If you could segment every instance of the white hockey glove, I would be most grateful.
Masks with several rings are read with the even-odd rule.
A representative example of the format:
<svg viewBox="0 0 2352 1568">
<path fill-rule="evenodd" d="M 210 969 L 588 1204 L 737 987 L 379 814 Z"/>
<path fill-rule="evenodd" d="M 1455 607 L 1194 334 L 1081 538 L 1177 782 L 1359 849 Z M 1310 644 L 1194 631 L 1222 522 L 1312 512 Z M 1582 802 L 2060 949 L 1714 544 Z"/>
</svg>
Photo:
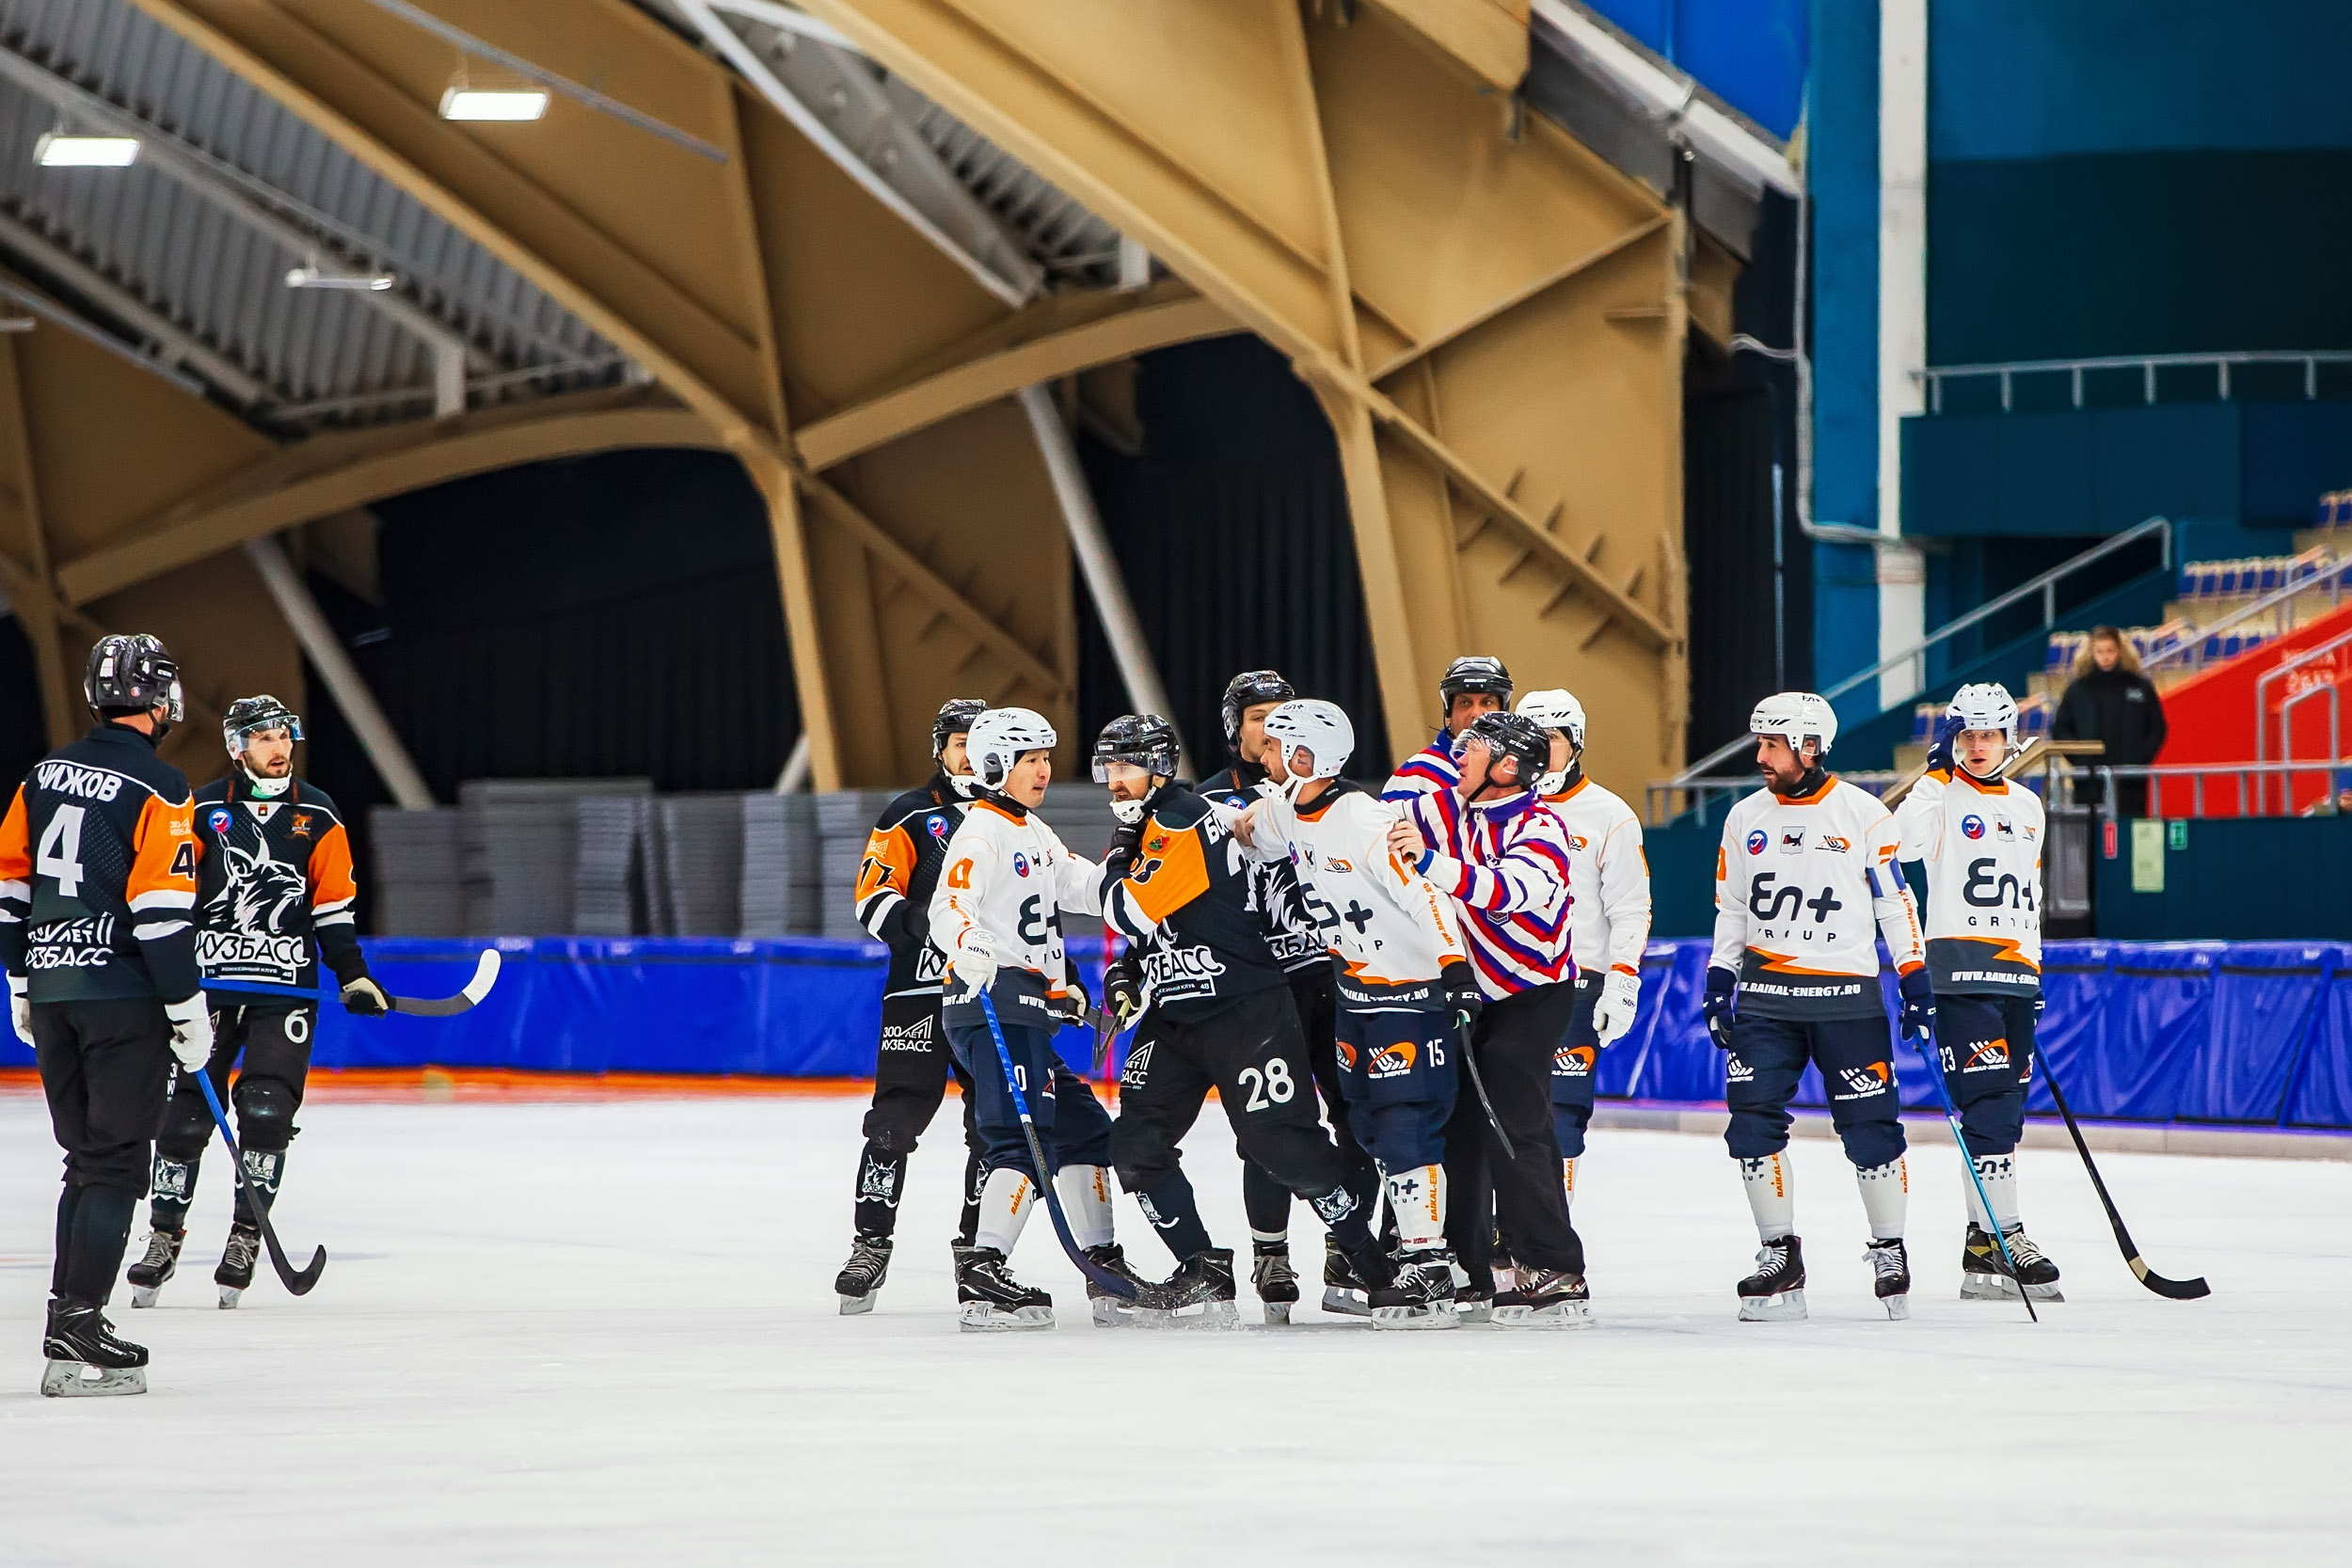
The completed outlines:
<svg viewBox="0 0 2352 1568">
<path fill-rule="evenodd" d="M 8 978 L 11 1022 L 17 1036 L 28 1048 L 34 1044 L 31 1023 L 31 1007 L 28 990 L 28 976 L 10 974 Z"/>
<path fill-rule="evenodd" d="M 389 1011 L 389 999 L 379 985 L 370 976 L 362 974 L 341 988 L 340 998 L 348 1012 L 358 1016 L 372 1017 L 382 1016 Z"/>
<path fill-rule="evenodd" d="M 998 968 L 998 959 L 993 937 L 984 929 L 975 927 L 966 928 L 950 966 L 956 979 L 966 988 L 966 1001 L 991 989 Z"/>
<path fill-rule="evenodd" d="M 1605 1049 L 1626 1035 L 1632 1027 L 1639 1008 L 1640 988 L 1638 976 L 1612 970 L 1605 977 L 1596 1008 L 1593 1022 L 1600 1045 Z"/>
<path fill-rule="evenodd" d="M 169 1022 L 171 1050 L 183 1069 L 191 1073 L 204 1070 L 214 1048 L 214 1032 L 205 995 L 199 991 L 189 998 L 165 1004 L 165 1012 Z"/>
</svg>

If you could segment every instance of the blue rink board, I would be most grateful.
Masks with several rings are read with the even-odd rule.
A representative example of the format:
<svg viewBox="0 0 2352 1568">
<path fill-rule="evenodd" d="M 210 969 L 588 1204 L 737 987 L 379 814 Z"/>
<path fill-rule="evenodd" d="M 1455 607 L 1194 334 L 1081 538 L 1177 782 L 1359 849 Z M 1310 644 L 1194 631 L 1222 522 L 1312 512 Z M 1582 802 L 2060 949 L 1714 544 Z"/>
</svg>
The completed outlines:
<svg viewBox="0 0 2352 1568">
<path fill-rule="evenodd" d="M 884 951 L 869 942 L 801 940 L 547 938 L 497 940 L 504 966 L 494 992 L 479 1006 L 454 1019 L 353 1019 L 333 1004 L 322 1007 L 312 1059 L 324 1067 L 449 1066 L 553 1071 L 861 1077 L 874 1070 Z M 2048 943 L 2040 1045 L 2079 1115 L 2150 1122 L 2184 1121 L 2352 1129 L 2352 948 L 2331 942 L 2137 942 L 2082 941 Z M 1724 1070 L 1698 1018 L 1708 943 L 1683 940 L 1652 943 L 1643 964 L 1643 1007 L 1633 1030 L 1601 1056 L 1599 1093 L 1653 1101 L 1720 1102 Z M 366 942 L 374 974 L 394 993 L 435 997 L 454 992 L 470 974 L 481 942 L 383 937 Z M 1936 1103 L 1920 1057 L 1905 1047 L 1895 1057 L 1905 1106 L 1930 1109 Z M 1095 990 L 1103 955 L 1099 940 L 1071 943 Z M 1063 1053 L 1084 1071 L 1091 1037 L 1074 1028 L 1062 1035 Z M 0 1065 L 28 1065 L 31 1052 L 11 1037 L 0 1040 Z M 1799 1103 L 1826 1104 L 1817 1074 L 1808 1069 Z M 2028 1109 L 2055 1111 L 2045 1085 L 2035 1085 Z"/>
</svg>

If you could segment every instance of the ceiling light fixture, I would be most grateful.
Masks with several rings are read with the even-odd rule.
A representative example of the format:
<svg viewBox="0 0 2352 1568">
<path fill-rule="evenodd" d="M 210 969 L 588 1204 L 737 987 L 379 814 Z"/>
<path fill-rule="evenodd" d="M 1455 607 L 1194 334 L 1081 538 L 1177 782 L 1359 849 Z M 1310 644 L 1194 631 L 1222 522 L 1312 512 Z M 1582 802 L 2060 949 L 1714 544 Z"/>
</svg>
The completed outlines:
<svg viewBox="0 0 2352 1568">
<path fill-rule="evenodd" d="M 124 167 L 135 162 L 142 145 L 137 137 L 75 135 L 58 131 L 42 134 L 36 142 L 35 156 L 38 165 L 52 167 Z"/>
<path fill-rule="evenodd" d="M 443 119 L 454 121 L 534 121 L 545 116 L 550 94 L 543 89 L 485 89 L 458 85 L 447 88 L 440 99 L 439 113 Z"/>
<path fill-rule="evenodd" d="M 290 270 L 284 277 L 285 286 L 292 289 L 310 289 L 358 292 L 383 292 L 392 288 L 397 280 L 389 274 L 353 274 L 324 271 L 314 261 Z"/>
</svg>

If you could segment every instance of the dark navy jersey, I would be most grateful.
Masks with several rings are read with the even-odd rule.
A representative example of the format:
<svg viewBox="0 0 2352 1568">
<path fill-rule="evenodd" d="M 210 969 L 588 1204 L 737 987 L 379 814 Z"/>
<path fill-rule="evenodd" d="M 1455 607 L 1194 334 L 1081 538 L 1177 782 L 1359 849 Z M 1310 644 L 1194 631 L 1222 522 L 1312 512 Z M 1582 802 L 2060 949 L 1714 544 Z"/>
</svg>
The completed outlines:
<svg viewBox="0 0 2352 1568">
<path fill-rule="evenodd" d="M 1328 951 L 1315 918 L 1308 909 L 1295 871 L 1287 862 L 1252 862 L 1247 865 L 1254 879 L 1254 902 L 1264 926 L 1266 944 L 1276 962 L 1290 974 L 1328 973 L 1330 966 Z M 1200 795 L 1216 803 L 1243 811 L 1261 798 L 1254 787 L 1267 777 L 1262 768 L 1237 763 L 1194 786 Z"/>
<path fill-rule="evenodd" d="M 929 909 L 947 847 L 968 808 L 943 769 L 922 786 L 896 797 L 880 816 L 868 840 L 854 894 L 858 920 L 891 954 L 884 993 L 888 996 L 938 993 L 946 966 L 946 957 L 929 940 Z"/>
<path fill-rule="evenodd" d="M 1150 1005 L 1178 1021 L 1206 1017 L 1237 998 L 1286 984 L 1285 974 L 1268 950 L 1251 865 L 1203 797 L 1173 783 L 1153 795 L 1136 856 L 1123 878 L 1105 877 L 1103 904 L 1105 921 L 1137 945 Z"/>
<path fill-rule="evenodd" d="M 152 739 L 122 725 L 103 724 L 34 765 L 0 822 L 0 959 L 9 974 L 29 975 L 29 996 L 34 1003 L 154 997 L 182 1001 L 199 989 L 192 914 L 198 881 L 189 790 L 183 773 L 157 758 Z"/>
<path fill-rule="evenodd" d="M 348 833 L 331 799 L 314 784 L 296 780 L 278 798 L 261 797 L 242 770 L 199 789 L 193 812 L 199 850 L 198 955 L 207 982 L 242 980 L 314 990 L 320 958 L 342 984 L 368 973 L 358 941 L 353 907 L 357 890 Z"/>
</svg>

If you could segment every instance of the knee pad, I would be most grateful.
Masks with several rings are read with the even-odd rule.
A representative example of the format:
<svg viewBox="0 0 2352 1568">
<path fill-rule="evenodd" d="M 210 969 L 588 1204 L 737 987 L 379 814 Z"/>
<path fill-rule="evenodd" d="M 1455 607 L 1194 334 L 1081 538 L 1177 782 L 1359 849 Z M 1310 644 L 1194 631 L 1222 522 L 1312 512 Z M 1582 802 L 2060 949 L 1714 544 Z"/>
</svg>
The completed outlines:
<svg viewBox="0 0 2352 1568">
<path fill-rule="evenodd" d="M 1745 1160 L 1766 1158 L 1786 1148 L 1789 1138 L 1784 1115 L 1774 1116 L 1758 1108 L 1733 1109 L 1725 1132 L 1726 1148 L 1732 1157 Z"/>
<path fill-rule="evenodd" d="M 1582 1154 L 1585 1145 L 1585 1123 L 1583 1116 L 1573 1114 L 1565 1108 L 1558 1108 L 1554 1114 L 1554 1132 L 1560 1153 L 1564 1159 L 1575 1159 Z"/>
<path fill-rule="evenodd" d="M 1180 1168 L 1180 1156 L 1159 1128 L 1151 1123 L 1122 1117 L 1110 1125 L 1111 1163 L 1124 1190 L 1137 1194 L 1153 1185 L 1169 1172 Z"/>
<path fill-rule="evenodd" d="M 1961 1106 L 1963 1131 L 1973 1155 L 2012 1154 L 2022 1134 L 2025 1112 L 2025 1091 L 2021 1086 L 2005 1093 L 1987 1097 Z"/>
<path fill-rule="evenodd" d="M 1906 1140 L 1899 1121 L 1890 1117 L 1856 1123 L 1839 1130 L 1846 1154 L 1857 1169 L 1868 1170 L 1888 1164 L 1900 1158 L 1906 1150 Z"/>
<path fill-rule="evenodd" d="M 169 1101 L 156 1138 L 156 1152 L 168 1159 L 184 1164 L 199 1160 L 215 1131 L 208 1106 L 193 1085 L 184 1080 Z"/>
<path fill-rule="evenodd" d="M 298 1101 L 293 1087 L 276 1078 L 240 1078 L 234 1092 L 241 1146 L 249 1150 L 277 1152 L 285 1150 L 295 1130 L 293 1119 Z"/>
<path fill-rule="evenodd" d="M 916 1117 L 917 1108 L 897 1098 L 881 1100 L 869 1108 L 863 1121 L 863 1134 L 882 1155 L 895 1157 L 914 1151 L 929 1118 Z"/>
</svg>

